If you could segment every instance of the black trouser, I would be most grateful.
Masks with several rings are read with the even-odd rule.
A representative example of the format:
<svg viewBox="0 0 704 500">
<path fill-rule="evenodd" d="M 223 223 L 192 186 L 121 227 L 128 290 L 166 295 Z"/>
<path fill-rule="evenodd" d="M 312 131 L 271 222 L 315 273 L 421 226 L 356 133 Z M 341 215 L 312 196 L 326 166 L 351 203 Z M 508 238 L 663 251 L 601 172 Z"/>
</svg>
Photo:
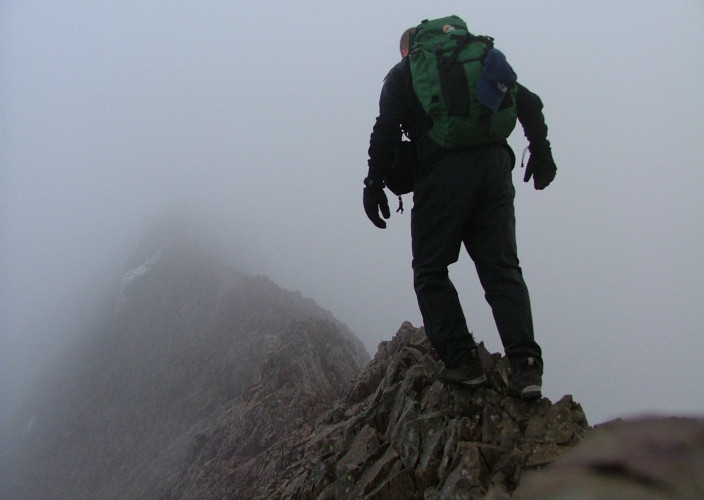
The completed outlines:
<svg viewBox="0 0 704 500">
<path fill-rule="evenodd" d="M 514 197 L 515 193 L 511 175 L 513 160 L 506 146 L 481 146 L 448 155 L 424 171 L 415 183 L 411 221 L 413 256 L 414 285 L 427 336 L 448 368 L 453 368 L 466 362 L 468 353 L 476 344 L 469 332 L 456 290 L 448 276 L 448 266 L 458 260 L 462 242 L 474 262 L 487 301 L 490 305 L 506 354 L 514 365 L 529 356 L 535 357 L 542 367 L 541 350 L 534 337 L 529 295 L 518 260 L 515 233 Z"/>
</svg>

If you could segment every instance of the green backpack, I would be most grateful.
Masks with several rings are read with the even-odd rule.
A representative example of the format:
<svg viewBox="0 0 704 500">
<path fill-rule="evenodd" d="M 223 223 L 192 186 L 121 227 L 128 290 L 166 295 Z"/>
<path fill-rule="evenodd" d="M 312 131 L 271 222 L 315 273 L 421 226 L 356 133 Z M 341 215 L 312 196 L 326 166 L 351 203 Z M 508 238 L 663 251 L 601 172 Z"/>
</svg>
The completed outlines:
<svg viewBox="0 0 704 500">
<path fill-rule="evenodd" d="M 516 124 L 516 113 L 515 98 L 516 94 L 515 73 L 507 66 L 514 79 L 507 88 L 499 109 L 494 111 L 477 100 L 476 92 L 485 57 L 493 47 L 493 38 L 484 36 L 476 36 L 469 33 L 465 22 L 456 15 L 443 18 L 423 21 L 416 29 L 411 42 L 409 57 L 414 91 L 427 115 L 432 119 L 432 125 L 428 132 L 431 139 L 444 150 L 504 141 L 509 136 Z"/>
</svg>

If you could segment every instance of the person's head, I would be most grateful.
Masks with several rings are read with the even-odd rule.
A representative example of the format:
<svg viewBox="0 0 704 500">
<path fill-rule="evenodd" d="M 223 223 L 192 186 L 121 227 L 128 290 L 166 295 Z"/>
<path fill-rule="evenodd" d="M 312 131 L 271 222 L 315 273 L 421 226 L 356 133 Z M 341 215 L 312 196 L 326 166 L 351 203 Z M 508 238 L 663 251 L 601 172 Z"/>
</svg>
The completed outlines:
<svg viewBox="0 0 704 500">
<path fill-rule="evenodd" d="M 412 27 L 404 31 L 401 37 L 400 42 L 400 52 L 403 59 L 405 57 L 409 54 L 410 50 L 411 39 L 415 33 L 416 28 Z"/>
</svg>

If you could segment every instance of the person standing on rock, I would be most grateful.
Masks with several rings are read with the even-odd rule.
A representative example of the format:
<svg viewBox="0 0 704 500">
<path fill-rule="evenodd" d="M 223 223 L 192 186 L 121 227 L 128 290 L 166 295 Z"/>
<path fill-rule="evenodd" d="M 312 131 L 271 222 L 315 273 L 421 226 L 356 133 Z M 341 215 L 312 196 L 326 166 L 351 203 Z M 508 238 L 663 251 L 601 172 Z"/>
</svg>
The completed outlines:
<svg viewBox="0 0 704 500">
<path fill-rule="evenodd" d="M 473 36 L 459 17 L 451 16 L 423 23 L 404 32 L 399 43 L 402 60 L 391 69 L 384 81 L 379 103 L 379 112 L 370 137 L 368 175 L 364 180 L 363 203 L 367 216 L 378 228 L 385 228 L 390 212 L 384 188 L 397 148 L 404 132 L 416 147 L 416 163 L 413 167 L 413 203 L 411 222 L 414 287 L 427 335 L 444 365 L 437 373 L 438 380 L 471 388 L 482 387 L 487 381 L 478 354 L 476 342 L 468 329 L 458 295 L 448 275 L 448 266 L 456 262 L 463 244 L 472 259 L 494 317 L 511 370 L 510 393 L 524 399 L 541 398 L 543 366 L 541 348 L 535 340 L 529 295 L 518 260 L 515 232 L 513 169 L 516 157 L 505 140 L 518 119 L 523 128 L 531 150 L 524 181 L 533 180 L 535 189 L 542 190 L 550 184 L 556 173 L 540 98 L 516 81 L 516 75 L 501 52 L 493 48 L 493 38 Z M 452 120 L 456 115 L 465 120 L 456 126 L 471 131 L 452 137 Z M 433 70 L 440 75 L 438 84 L 433 81 Z"/>
</svg>

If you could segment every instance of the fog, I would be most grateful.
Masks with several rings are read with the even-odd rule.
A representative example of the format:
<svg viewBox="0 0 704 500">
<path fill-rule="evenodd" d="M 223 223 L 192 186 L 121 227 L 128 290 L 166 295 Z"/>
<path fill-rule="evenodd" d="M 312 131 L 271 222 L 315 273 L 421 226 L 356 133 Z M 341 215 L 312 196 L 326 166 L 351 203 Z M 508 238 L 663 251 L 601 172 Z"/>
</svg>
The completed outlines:
<svg viewBox="0 0 704 500">
<path fill-rule="evenodd" d="M 4 412 L 17 407 L 32 381 L 65 349 L 143 234 L 175 203 L 196 206 L 220 256 L 245 272 L 266 275 L 286 289 L 299 290 L 351 327 L 373 356 L 379 342 L 390 339 L 404 320 L 421 325 L 410 269 L 410 197 L 405 197 L 406 213 L 394 213 L 385 231 L 368 222 L 360 204 L 369 136 L 376 115 L 383 76 L 398 60 L 399 33 L 423 19 L 457 13 L 466 20 L 473 32 L 492 35 L 517 72 L 520 81 L 541 96 L 558 169 L 554 183 L 541 193 L 524 183 L 519 165 L 514 173 L 519 255 L 531 296 L 536 332 L 545 357 L 544 395 L 555 400 L 568 393 L 582 404 L 591 423 L 640 413 L 704 414 L 704 394 L 699 383 L 704 355 L 704 220 L 704 100 L 700 92 L 704 75 L 704 4 L 699 0 L 556 2 L 434 2 L 210 1 L 98 2 L 71 0 L 64 2 L 3 2 L 0 8 L 0 168 L 1 394 Z M 494 352 L 502 347 L 470 259 L 464 253 L 451 271 L 472 330 Z M 519 126 L 509 141 L 519 155 L 526 143 Z"/>
</svg>

